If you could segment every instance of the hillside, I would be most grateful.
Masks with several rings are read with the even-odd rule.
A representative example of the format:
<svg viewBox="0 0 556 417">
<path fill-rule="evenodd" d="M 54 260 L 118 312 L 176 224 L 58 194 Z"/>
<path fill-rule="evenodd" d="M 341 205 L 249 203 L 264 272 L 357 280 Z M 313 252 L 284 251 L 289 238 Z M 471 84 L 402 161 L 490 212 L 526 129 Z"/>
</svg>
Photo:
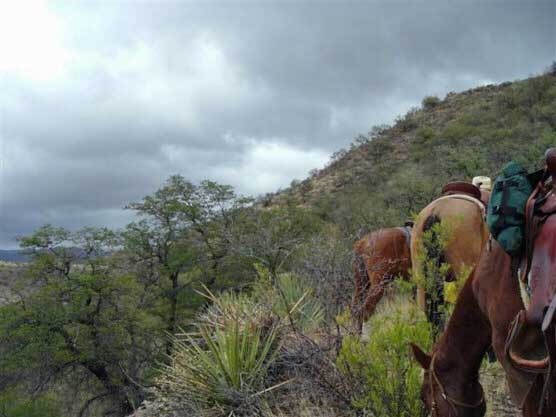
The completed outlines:
<svg viewBox="0 0 556 417">
<path fill-rule="evenodd" d="M 501 166 L 511 159 L 517 160 L 530 169 L 538 167 L 545 148 L 556 145 L 556 74 L 553 72 L 523 80 L 484 86 L 458 93 L 450 93 L 444 98 L 424 97 L 421 108 L 413 108 L 405 115 L 397 118 L 393 126 L 374 127 L 369 134 L 356 138 L 349 149 L 336 152 L 328 166 L 282 192 L 267 196 L 265 203 L 272 206 L 289 198 L 306 205 L 320 207 L 324 215 L 338 221 L 348 210 L 355 214 L 382 210 L 386 216 L 381 220 L 371 218 L 355 219 L 355 225 L 365 222 L 369 226 L 399 222 L 419 209 L 437 193 L 443 184 L 450 180 L 469 180 L 476 175 L 487 175 L 495 177 Z"/>
</svg>

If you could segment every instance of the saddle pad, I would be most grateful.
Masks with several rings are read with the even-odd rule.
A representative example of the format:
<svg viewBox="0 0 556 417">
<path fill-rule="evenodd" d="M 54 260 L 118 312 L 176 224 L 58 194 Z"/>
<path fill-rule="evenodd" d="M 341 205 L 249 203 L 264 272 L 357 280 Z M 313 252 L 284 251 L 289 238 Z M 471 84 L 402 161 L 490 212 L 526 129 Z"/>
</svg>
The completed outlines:
<svg viewBox="0 0 556 417">
<path fill-rule="evenodd" d="M 486 214 L 486 210 L 484 204 L 478 199 L 466 194 L 448 194 L 437 199 L 434 201 L 439 201 L 447 199 L 459 199 L 468 201 L 473 203 L 477 205 L 481 211 L 483 218 L 484 218 Z"/>
</svg>

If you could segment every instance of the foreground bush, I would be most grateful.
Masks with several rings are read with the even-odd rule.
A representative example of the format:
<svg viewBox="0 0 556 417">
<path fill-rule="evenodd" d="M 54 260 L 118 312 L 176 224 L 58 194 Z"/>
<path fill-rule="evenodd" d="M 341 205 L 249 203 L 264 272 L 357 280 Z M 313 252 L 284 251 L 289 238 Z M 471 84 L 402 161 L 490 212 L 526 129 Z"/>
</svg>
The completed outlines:
<svg viewBox="0 0 556 417">
<path fill-rule="evenodd" d="M 412 360 L 408 345 L 412 341 L 429 348 L 431 344 L 431 330 L 423 314 L 407 297 L 400 297 L 393 302 L 383 304 L 369 322 L 370 338 L 366 342 L 355 336 L 346 336 L 337 362 L 340 369 L 351 381 L 352 387 L 359 387 L 354 392 L 352 399 L 352 406 L 368 413 L 374 417 L 411 417 L 420 415 L 421 409 L 420 393 L 421 383 L 421 368 Z"/>
<path fill-rule="evenodd" d="M 56 400 L 47 395 L 44 395 L 33 398 L 19 392 L 14 389 L 5 389 L 0 395 L 0 416 L 5 417 L 57 417 L 61 415 L 61 411 L 59 405 Z"/>
<path fill-rule="evenodd" d="M 211 327 L 199 325 L 199 339 L 194 339 L 192 335 L 188 335 L 182 340 L 178 338 L 175 342 L 175 350 L 170 364 L 164 367 L 162 375 L 158 381 L 164 393 L 174 401 L 180 404 L 180 408 L 203 415 L 237 415 L 249 411 L 252 400 L 265 391 L 264 383 L 267 368 L 272 362 L 277 351 L 277 335 L 276 328 L 264 329 L 260 327 L 242 326 L 237 317 L 221 326 Z"/>
<path fill-rule="evenodd" d="M 313 295 L 313 289 L 309 287 L 301 281 L 299 277 L 293 274 L 281 274 L 278 278 L 276 288 L 276 301 L 274 305 L 274 311 L 279 317 L 288 318 L 305 330 L 310 330 L 315 328 L 322 324 L 324 317 L 324 311 L 319 301 Z"/>
<path fill-rule="evenodd" d="M 291 273 L 282 273 L 277 276 L 273 282 L 267 269 L 258 265 L 257 272 L 259 277 L 254 287 L 253 298 L 262 306 L 267 309 L 267 318 L 269 309 L 280 320 L 301 330 L 309 331 L 317 328 L 323 323 L 325 314 L 324 309 L 320 301 L 314 296 L 314 289 L 309 286 L 302 278 L 295 274 Z"/>
</svg>

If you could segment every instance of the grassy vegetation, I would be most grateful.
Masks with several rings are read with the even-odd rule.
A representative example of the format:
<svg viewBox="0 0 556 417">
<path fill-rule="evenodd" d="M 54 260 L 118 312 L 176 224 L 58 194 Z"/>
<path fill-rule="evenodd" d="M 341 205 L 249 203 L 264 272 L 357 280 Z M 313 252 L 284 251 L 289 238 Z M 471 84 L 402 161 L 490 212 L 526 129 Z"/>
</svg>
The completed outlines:
<svg viewBox="0 0 556 417">
<path fill-rule="evenodd" d="M 157 381 L 160 397 L 165 399 L 166 407 L 187 415 L 212 416 L 234 416 L 272 413 L 272 408 L 266 398 L 268 393 L 291 381 L 286 380 L 272 383 L 269 369 L 283 349 L 283 341 L 289 333 L 299 328 L 316 330 L 322 322 L 322 307 L 298 278 L 290 274 L 279 275 L 273 284 L 270 279 L 268 271 L 259 266 L 260 279 L 254 284 L 252 294 L 225 292 L 217 296 L 205 289 L 205 294 L 212 302 L 197 318 L 194 333 L 185 333 L 175 337 L 174 349 L 169 364 L 163 366 Z"/>
<path fill-rule="evenodd" d="M 287 199 L 293 199 L 318 208 L 322 215 L 354 232 L 360 229 L 369 229 L 398 224 L 418 210 L 441 190 L 442 185 L 451 180 L 469 180 L 477 174 L 495 177 L 507 160 L 515 159 L 530 170 L 539 168 L 544 151 L 556 143 L 556 75 L 548 73 L 524 80 L 480 87 L 460 93 L 450 93 L 443 99 L 425 97 L 422 109 L 412 109 L 392 126 L 380 126 L 372 129 L 368 135 L 356 138 L 350 149 L 340 153 L 342 157 L 331 161 L 327 167 L 315 173 L 298 185 L 268 198 L 274 204 L 280 204 Z"/>
<path fill-rule="evenodd" d="M 430 349 L 432 340 L 431 327 L 425 317 L 412 300 L 410 294 L 399 291 L 397 296 L 381 304 L 376 313 L 367 323 L 368 341 L 355 336 L 348 336 L 344 339 L 341 351 L 337 360 L 340 368 L 355 389 L 352 398 L 353 407 L 376 417 L 406 417 L 419 415 L 421 411 L 420 393 L 421 389 L 421 368 L 413 359 L 409 350 L 409 343 L 417 341 Z"/>
</svg>

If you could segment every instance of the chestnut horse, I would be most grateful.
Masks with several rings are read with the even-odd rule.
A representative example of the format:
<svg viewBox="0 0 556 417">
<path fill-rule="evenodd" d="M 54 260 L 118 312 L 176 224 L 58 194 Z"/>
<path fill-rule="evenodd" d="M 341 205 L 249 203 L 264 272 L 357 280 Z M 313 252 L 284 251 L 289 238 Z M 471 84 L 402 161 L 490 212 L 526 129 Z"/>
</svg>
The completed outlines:
<svg viewBox="0 0 556 417">
<path fill-rule="evenodd" d="M 426 206 L 419 214 L 416 219 L 412 234 L 411 253 L 413 272 L 419 286 L 417 296 L 418 304 L 426 313 L 428 319 L 432 322 L 437 333 L 444 327 L 444 318 L 440 308 L 444 303 L 444 282 L 451 282 L 466 272 L 470 272 L 477 262 L 488 236 L 488 231 L 484 219 L 485 208 L 488 201 L 489 192 L 482 192 L 470 183 L 458 182 L 449 184 L 443 188 L 443 195 Z M 430 279 L 434 280 L 433 286 L 427 294 L 424 288 L 425 282 Z M 443 264 L 448 266 L 447 270 L 441 268 Z M 441 225 L 441 232 L 434 226 Z M 435 264 L 434 271 L 430 266 Z"/>
<path fill-rule="evenodd" d="M 556 417 L 556 379 L 553 373 L 550 377 L 550 382 L 545 396 L 550 400 L 544 404 L 540 413 L 538 411 L 542 396 L 543 382 L 540 371 L 527 372 L 515 365 L 509 358 L 506 343 L 514 320 L 524 308 L 521 297 L 518 280 L 512 270 L 512 260 L 495 241 L 491 250 L 485 250 L 475 270 L 465 284 L 458 298 L 456 305 L 445 330 L 436 344 L 431 355 L 425 354 L 418 346 L 412 345 L 414 356 L 425 370 L 422 392 L 422 397 L 426 407 L 434 417 L 482 417 L 485 412 L 484 396 L 479 380 L 479 370 L 486 351 L 491 344 L 497 357 L 505 371 L 512 400 L 522 411 L 524 417 Z M 556 233 L 556 217 L 552 217 L 546 227 L 550 228 L 551 234 Z M 538 337 L 533 336 L 529 342 L 529 349 L 534 350 L 530 345 L 542 343 Z M 551 248 L 556 251 L 556 244 L 552 238 Z M 556 271 L 552 262 L 552 275 Z"/>
<path fill-rule="evenodd" d="M 474 271 L 463 287 L 445 331 L 434 347 L 432 355 L 426 355 L 418 346 L 412 345 L 414 355 L 425 371 L 422 392 L 423 401 L 433 417 L 482 417 L 485 412 L 484 396 L 478 378 L 480 365 L 487 348 L 491 345 L 505 372 L 512 400 L 522 411 L 524 417 L 556 417 L 556 318 L 556 149 L 547 152 L 547 172 L 552 178 L 550 189 L 536 200 L 531 197 L 527 206 L 528 219 L 527 228 L 529 232 L 525 255 L 526 262 L 520 262 L 520 269 L 525 266 L 526 278 L 528 282 L 530 297 L 522 290 L 518 276 L 517 261 L 513 259 L 494 241 L 485 248 Z M 543 180 L 538 185 L 535 192 L 544 187 Z"/>
<path fill-rule="evenodd" d="M 374 312 L 378 303 L 383 296 L 386 286 L 396 277 L 400 277 L 405 280 L 409 280 L 411 267 L 410 246 L 411 228 L 407 223 L 405 227 L 401 227 L 381 229 L 368 234 L 354 244 L 354 254 L 353 271 L 355 288 L 352 303 L 352 314 L 357 330 L 361 334 L 362 325 Z"/>
</svg>

